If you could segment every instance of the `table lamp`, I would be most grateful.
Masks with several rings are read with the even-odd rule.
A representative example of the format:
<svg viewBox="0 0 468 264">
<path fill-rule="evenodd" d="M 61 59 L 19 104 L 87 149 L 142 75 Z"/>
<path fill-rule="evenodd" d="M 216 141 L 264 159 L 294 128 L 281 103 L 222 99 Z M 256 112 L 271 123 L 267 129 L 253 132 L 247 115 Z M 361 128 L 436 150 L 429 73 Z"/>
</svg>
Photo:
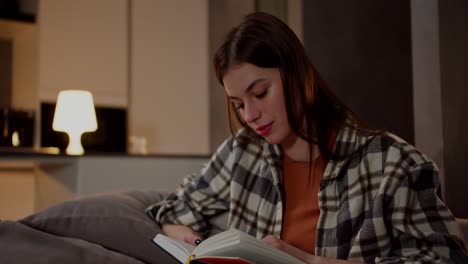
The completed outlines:
<svg viewBox="0 0 468 264">
<path fill-rule="evenodd" d="M 95 111 L 92 94 L 88 91 L 78 90 L 65 90 L 60 92 L 59 92 L 52 126 L 53 130 L 67 133 L 69 137 L 69 143 L 66 152 L 69 155 L 83 155 L 84 150 L 81 144 L 81 135 L 85 132 L 92 132 L 97 130 L 97 123 Z"/>
</svg>

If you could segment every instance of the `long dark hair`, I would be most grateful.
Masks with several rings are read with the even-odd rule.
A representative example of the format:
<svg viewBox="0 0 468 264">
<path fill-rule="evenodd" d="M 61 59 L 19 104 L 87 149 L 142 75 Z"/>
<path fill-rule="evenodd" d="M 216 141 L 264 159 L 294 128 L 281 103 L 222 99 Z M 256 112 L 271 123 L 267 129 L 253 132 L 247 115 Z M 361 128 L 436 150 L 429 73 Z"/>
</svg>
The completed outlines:
<svg viewBox="0 0 468 264">
<path fill-rule="evenodd" d="M 310 61 L 302 44 L 295 34 L 284 22 L 272 15 L 261 12 L 255 12 L 244 17 L 241 23 L 230 31 L 224 41 L 215 54 L 213 62 L 216 76 L 219 82 L 223 85 L 223 78 L 230 66 L 245 62 L 264 68 L 279 68 L 282 80 L 288 119 L 292 130 L 301 138 L 307 141 L 310 146 L 310 157 L 312 157 L 312 144 L 317 144 L 322 155 L 327 159 L 338 159 L 329 147 L 330 135 L 337 133 L 341 127 L 354 125 L 362 121 L 338 98 L 321 77 Z M 242 125 L 248 132 L 252 139 L 258 139 L 258 135 L 245 123 L 233 105 L 227 100 L 230 129 L 233 134 L 238 130 L 236 123 Z"/>
</svg>

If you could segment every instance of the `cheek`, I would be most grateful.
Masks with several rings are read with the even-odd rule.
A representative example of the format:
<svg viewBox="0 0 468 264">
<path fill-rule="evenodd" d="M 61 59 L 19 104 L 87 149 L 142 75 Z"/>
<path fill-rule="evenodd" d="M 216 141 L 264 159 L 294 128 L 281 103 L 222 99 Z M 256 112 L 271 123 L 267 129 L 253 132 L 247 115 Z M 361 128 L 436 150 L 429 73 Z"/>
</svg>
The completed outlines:
<svg viewBox="0 0 468 264">
<path fill-rule="evenodd" d="M 272 108 L 276 111 L 277 115 L 281 116 L 282 117 L 287 117 L 286 105 L 285 102 L 283 94 L 279 94 L 274 98 Z"/>
</svg>

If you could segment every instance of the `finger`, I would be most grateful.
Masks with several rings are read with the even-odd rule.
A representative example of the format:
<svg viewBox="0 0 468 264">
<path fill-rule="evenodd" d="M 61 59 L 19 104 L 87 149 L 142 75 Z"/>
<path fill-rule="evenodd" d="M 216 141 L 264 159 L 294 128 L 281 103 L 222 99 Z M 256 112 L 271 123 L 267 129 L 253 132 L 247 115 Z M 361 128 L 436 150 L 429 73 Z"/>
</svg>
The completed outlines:
<svg viewBox="0 0 468 264">
<path fill-rule="evenodd" d="M 293 246 L 288 243 L 283 241 L 276 237 L 271 235 L 269 235 L 262 239 L 263 241 L 280 250 L 301 260 L 307 263 L 309 263 L 310 254 L 309 253 L 302 250 Z"/>
<path fill-rule="evenodd" d="M 265 236 L 262 240 L 266 242 L 271 242 L 280 241 L 280 239 L 273 235 L 269 235 Z"/>
<path fill-rule="evenodd" d="M 203 242 L 203 239 L 201 235 L 195 232 L 190 232 L 185 235 L 184 240 L 185 242 L 190 244 L 194 246 L 195 246 L 201 243 L 202 240 Z"/>
<path fill-rule="evenodd" d="M 271 235 L 265 236 L 262 240 L 272 246 L 278 249 L 281 249 L 282 247 L 282 241 L 275 236 Z"/>
</svg>

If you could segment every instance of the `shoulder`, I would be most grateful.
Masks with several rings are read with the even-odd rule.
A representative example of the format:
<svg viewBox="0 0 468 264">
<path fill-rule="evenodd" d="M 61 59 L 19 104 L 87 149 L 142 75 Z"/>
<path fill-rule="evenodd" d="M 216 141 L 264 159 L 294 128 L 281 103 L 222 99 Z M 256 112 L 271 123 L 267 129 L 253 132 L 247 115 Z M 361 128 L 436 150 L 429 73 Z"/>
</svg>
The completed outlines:
<svg viewBox="0 0 468 264">
<path fill-rule="evenodd" d="M 391 132 L 385 131 L 378 131 L 366 129 L 350 127 L 346 127 L 341 130 L 338 135 L 335 147 L 335 151 L 337 154 L 353 156 L 357 155 L 363 158 L 367 157 L 378 156 L 384 159 L 382 161 L 395 162 L 400 162 L 404 161 L 408 165 L 412 165 L 428 163 L 432 163 L 434 162 L 416 147 Z"/>
<path fill-rule="evenodd" d="M 348 128 L 342 129 L 339 133 L 335 147 L 336 154 L 346 157 L 337 163 L 343 165 L 342 169 L 348 169 L 360 171 L 359 175 L 364 176 L 368 174 L 377 175 L 384 178 L 389 177 L 395 180 L 399 181 L 413 177 L 420 177 L 422 171 L 424 175 L 430 175 L 434 181 L 438 181 L 438 168 L 434 162 L 417 148 L 396 135 L 392 133 L 384 131 L 376 131 L 358 128 Z"/>
<path fill-rule="evenodd" d="M 360 129 L 347 130 L 344 134 L 340 133 L 336 148 L 338 148 L 342 145 L 348 146 L 348 155 L 342 160 L 332 164 L 337 164 L 336 167 L 330 166 L 330 178 L 346 175 L 343 179 L 343 184 L 370 184 L 369 187 L 374 196 L 381 192 L 386 193 L 386 197 L 393 197 L 396 192 L 403 192 L 407 194 L 411 193 L 419 188 L 430 189 L 432 190 L 437 188 L 439 183 L 439 176 L 438 169 L 435 163 L 418 149 L 393 133 Z M 400 194 L 400 198 L 405 197 Z"/>
<path fill-rule="evenodd" d="M 370 140 L 369 144 L 366 148 L 366 152 L 370 154 L 375 153 L 381 153 L 385 156 L 385 161 L 390 162 L 401 163 L 402 166 L 406 166 L 409 168 L 414 167 L 419 165 L 430 164 L 434 164 L 432 160 L 416 147 L 398 136 L 390 132 L 381 132 L 383 133 L 378 133 Z"/>
<path fill-rule="evenodd" d="M 436 164 L 416 147 L 398 136 L 390 132 L 384 132 L 374 133 L 364 130 L 360 132 L 370 141 L 358 152 L 360 158 L 358 158 L 360 165 L 365 164 L 369 168 L 373 168 L 382 174 L 381 183 L 387 186 L 391 189 L 396 186 L 404 185 L 413 186 L 432 186 L 432 188 L 437 188 L 439 179 L 438 176 L 438 169 Z M 367 137 L 373 133 L 373 137 Z"/>
</svg>

